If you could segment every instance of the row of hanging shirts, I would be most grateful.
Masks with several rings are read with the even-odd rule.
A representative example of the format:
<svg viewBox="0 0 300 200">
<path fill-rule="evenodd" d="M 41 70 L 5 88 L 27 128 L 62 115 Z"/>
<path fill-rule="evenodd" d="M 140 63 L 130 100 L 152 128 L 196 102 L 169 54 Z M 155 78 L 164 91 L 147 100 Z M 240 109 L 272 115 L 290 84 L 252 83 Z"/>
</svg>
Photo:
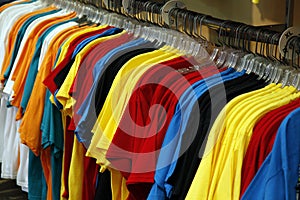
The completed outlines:
<svg viewBox="0 0 300 200">
<path fill-rule="evenodd" d="M 28 193 L 28 198 L 55 199 L 242 199 L 293 199 L 296 195 L 299 158 L 299 99 L 300 77 L 298 71 L 280 63 L 273 58 L 233 49 L 226 46 L 216 47 L 209 54 L 208 41 L 198 42 L 177 32 L 132 21 L 125 17 L 83 6 L 77 3 L 58 2 L 54 5 L 39 1 L 20 0 L 0 7 L 1 41 L 1 80 L 3 91 L 1 102 L 2 151 L 2 178 L 17 178 L 18 182 Z"/>
</svg>

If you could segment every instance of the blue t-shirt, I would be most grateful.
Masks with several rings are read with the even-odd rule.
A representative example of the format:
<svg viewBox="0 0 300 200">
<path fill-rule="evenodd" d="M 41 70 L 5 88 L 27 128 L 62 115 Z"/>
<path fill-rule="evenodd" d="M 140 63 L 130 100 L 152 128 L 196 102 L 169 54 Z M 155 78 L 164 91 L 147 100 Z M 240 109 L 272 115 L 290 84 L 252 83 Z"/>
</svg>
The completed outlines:
<svg viewBox="0 0 300 200">
<path fill-rule="evenodd" d="M 119 33 L 123 30 L 122 29 L 116 28 L 111 28 L 107 30 L 106 30 L 103 32 L 99 34 L 94 35 L 85 39 L 78 44 L 73 52 L 72 57 L 72 59 L 76 57 L 76 56 L 86 45 L 95 40 L 99 38 L 108 36 Z"/>
<path fill-rule="evenodd" d="M 228 81 L 241 76 L 246 72 L 236 72 L 234 69 L 230 68 L 220 73 L 199 81 L 195 83 L 190 87 L 186 90 L 180 98 L 178 103 L 176 107 L 175 113 L 170 123 L 164 139 L 157 163 L 154 179 L 155 181 L 148 196 L 148 199 L 165 199 L 171 196 L 172 186 L 167 183 L 167 180 L 170 178 L 174 171 L 176 166 L 177 160 L 179 158 L 180 146 L 183 135 L 187 127 L 187 124 L 191 115 L 193 111 L 193 106 L 202 95 L 210 88 L 214 86 L 219 84 L 223 84 L 224 81 Z"/>
<path fill-rule="evenodd" d="M 28 169 L 28 199 L 33 200 L 37 200 L 46 199 L 47 197 L 47 187 L 46 180 L 44 175 L 42 166 L 40 156 L 35 156 L 33 152 L 30 150 L 29 149 L 28 164 L 29 171 Z"/>
<path fill-rule="evenodd" d="M 242 197 L 242 200 L 255 200 L 259 199 L 272 200 L 296 200 L 296 187 L 298 179 L 298 167 L 300 163 L 300 107 L 292 112 L 284 119 L 279 128 L 276 136 L 272 150 L 263 163 L 259 170 L 250 184 Z"/>
<path fill-rule="evenodd" d="M 46 148 L 51 147 L 51 163 L 55 163 L 53 164 L 51 169 L 52 177 L 52 194 L 54 199 L 59 199 L 60 195 L 61 179 L 62 166 L 62 162 L 64 143 L 64 131 L 62 121 L 62 115 L 59 109 L 49 101 L 51 95 L 51 91 L 47 90 L 45 96 L 45 100 L 43 116 L 41 124 L 41 129 L 42 135 L 41 142 L 42 148 Z M 56 52 L 56 56 L 58 58 L 60 51 Z M 55 63 L 52 67 L 56 66 L 56 64 L 58 59 L 56 59 Z M 60 49 L 61 49 L 63 44 L 61 44 Z"/>
</svg>

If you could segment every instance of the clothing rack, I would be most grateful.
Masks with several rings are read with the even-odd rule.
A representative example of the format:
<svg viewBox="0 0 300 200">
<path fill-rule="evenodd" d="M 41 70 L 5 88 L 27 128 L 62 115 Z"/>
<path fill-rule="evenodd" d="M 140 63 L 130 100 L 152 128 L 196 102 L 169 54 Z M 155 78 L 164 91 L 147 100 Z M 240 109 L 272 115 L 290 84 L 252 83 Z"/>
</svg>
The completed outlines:
<svg viewBox="0 0 300 200">
<path fill-rule="evenodd" d="M 140 22 L 144 22 L 171 29 L 184 33 L 194 38 L 205 38 L 202 34 L 202 26 L 208 27 L 210 31 L 218 36 L 218 43 L 222 40 L 221 45 L 223 44 L 240 49 L 249 50 L 250 48 L 250 41 L 256 42 L 255 54 L 257 50 L 258 43 L 261 43 L 260 46 L 265 45 L 279 45 L 281 36 L 284 32 L 273 30 L 269 27 L 254 26 L 239 22 L 221 19 L 208 15 L 188 10 L 178 2 L 175 7 L 171 8 L 166 12 L 164 9 L 165 1 L 137 0 L 73 0 L 73 1 L 94 6 L 98 9 L 102 9 L 129 17 L 137 20 Z M 299 39 L 293 39 L 292 41 L 284 44 L 281 48 L 282 51 L 288 52 L 287 48 L 299 61 L 300 55 L 300 48 Z M 289 16 L 292 14 L 291 10 L 292 0 L 287 1 L 287 9 L 286 11 Z M 130 6 L 130 10 L 124 8 L 124 2 Z M 291 24 L 289 19 L 287 26 Z M 285 58 L 286 55 L 281 55 Z"/>
<path fill-rule="evenodd" d="M 206 26 L 210 29 L 223 32 L 227 36 L 235 36 L 237 30 L 244 31 L 240 39 L 244 39 L 261 42 L 267 43 L 278 44 L 280 37 L 281 32 L 280 32 L 263 27 L 258 27 L 245 24 L 244 23 L 216 18 L 212 16 L 199 13 L 183 8 L 175 8 L 171 9 L 169 13 L 169 17 L 173 23 L 169 25 L 163 22 L 162 17 L 162 9 L 164 5 L 163 3 L 150 1 L 133 1 L 135 5 L 132 12 L 133 14 L 125 12 L 124 8 L 120 7 L 122 6 L 120 1 L 114 1 L 116 0 L 108 1 L 107 6 L 105 3 L 95 2 L 95 0 L 89 0 L 83 2 L 90 4 L 124 15 L 129 16 L 138 20 L 173 29 L 179 31 L 187 33 L 194 22 L 195 18 L 202 25 Z"/>
</svg>

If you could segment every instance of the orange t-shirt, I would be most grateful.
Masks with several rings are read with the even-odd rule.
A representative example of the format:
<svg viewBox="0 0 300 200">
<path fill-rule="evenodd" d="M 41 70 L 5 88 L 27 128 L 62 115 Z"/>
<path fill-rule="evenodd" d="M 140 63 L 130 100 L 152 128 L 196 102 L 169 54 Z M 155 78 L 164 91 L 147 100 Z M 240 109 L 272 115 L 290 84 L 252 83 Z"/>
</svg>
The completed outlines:
<svg viewBox="0 0 300 200">
<path fill-rule="evenodd" d="M 35 49 L 35 44 L 36 44 L 39 37 L 45 30 L 55 24 L 72 18 L 75 17 L 76 13 L 71 13 L 66 15 L 52 18 L 44 21 L 38 24 L 30 34 L 24 46 L 24 49 L 22 49 L 21 55 L 16 66 L 17 66 L 13 74 L 12 79 L 13 80 L 14 80 L 13 90 L 14 94 L 13 95 L 13 99 L 11 102 L 12 105 L 19 108 L 18 115 L 17 113 L 16 120 L 22 119 L 21 118 L 21 114 L 22 112 L 20 104 L 24 90 L 27 75 L 30 65 Z"/>
<path fill-rule="evenodd" d="M 36 78 L 31 95 L 22 120 L 19 131 L 20 135 L 21 142 L 27 145 L 32 151 L 35 155 L 39 155 L 41 148 L 41 133 L 40 128 L 42 120 L 44 109 L 44 105 L 46 90 L 46 88 L 42 82 L 50 73 L 52 68 L 55 63 L 56 54 L 52 52 L 58 52 L 60 45 L 68 38 L 73 34 L 86 27 L 79 27 L 75 28 L 73 27 L 64 31 L 61 35 L 57 35 L 52 41 L 49 45 L 45 58 L 42 63 L 40 69 L 37 74 Z"/>
</svg>

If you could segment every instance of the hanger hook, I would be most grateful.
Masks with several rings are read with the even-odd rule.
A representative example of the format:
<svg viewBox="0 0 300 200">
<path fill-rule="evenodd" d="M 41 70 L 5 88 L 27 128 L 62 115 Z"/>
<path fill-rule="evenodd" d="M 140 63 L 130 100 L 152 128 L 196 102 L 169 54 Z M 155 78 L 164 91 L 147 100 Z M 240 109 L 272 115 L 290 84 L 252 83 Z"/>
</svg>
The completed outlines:
<svg viewBox="0 0 300 200">
<path fill-rule="evenodd" d="M 245 43 L 246 39 L 245 35 L 247 30 L 248 30 L 249 26 L 245 24 L 244 25 L 242 29 L 241 28 L 241 33 L 239 35 L 239 45 L 241 40 L 242 40 L 242 44 L 240 45 L 243 45 L 239 47 L 244 51 L 247 51 Z"/>
<path fill-rule="evenodd" d="M 226 22 L 227 21 L 222 22 L 219 28 L 218 37 L 218 41 L 222 47 L 223 45 L 224 47 L 224 44 L 222 40 L 221 42 L 221 37 L 223 29 L 223 25 L 224 27 Z"/>
<path fill-rule="evenodd" d="M 231 28 L 230 29 L 230 33 L 228 39 L 228 45 L 232 48 L 236 47 L 235 46 L 237 36 L 236 38 L 236 36 L 238 29 L 240 25 L 239 23 L 234 22 L 230 20 L 229 23 Z"/>
<path fill-rule="evenodd" d="M 187 24 L 188 24 L 187 21 L 189 13 L 185 10 L 182 11 L 183 15 L 183 32 L 187 34 L 188 35 L 190 35 L 188 31 L 186 30 L 188 29 Z"/>
<path fill-rule="evenodd" d="M 258 55 L 259 55 L 258 50 L 258 43 L 260 34 L 262 31 L 262 30 L 260 27 L 257 32 L 256 39 L 255 50 L 255 54 Z"/>
<path fill-rule="evenodd" d="M 206 37 L 202 34 L 203 26 L 202 27 L 204 20 L 209 16 L 207 15 L 203 15 L 201 16 L 200 17 L 199 23 L 200 27 L 200 39 L 201 37 L 204 41 L 208 41 Z"/>
<path fill-rule="evenodd" d="M 151 2 L 147 2 L 143 5 L 145 5 L 146 16 L 145 20 L 148 22 L 151 22 L 150 16 L 151 18 L 150 14 L 151 16 L 151 9 L 150 5 L 151 7 Z"/>
<path fill-rule="evenodd" d="M 229 20 L 226 20 L 222 22 L 220 28 L 218 36 L 218 41 L 222 46 L 226 46 L 226 42 L 225 39 L 227 36 L 226 24 L 230 22 Z M 221 43 L 221 37 L 223 30 L 224 32 L 224 34 L 222 38 L 223 38 Z"/>
<path fill-rule="evenodd" d="M 235 40 L 235 44 L 236 48 L 240 49 L 240 28 L 241 30 L 244 26 L 245 25 L 241 23 L 237 28 L 236 31 Z"/>
<path fill-rule="evenodd" d="M 171 8 L 170 14 L 172 11 L 173 9 L 173 11 L 175 15 L 174 14 L 175 18 L 175 29 L 178 30 L 179 30 L 179 24 L 178 17 L 180 10 L 179 8 L 173 8 L 172 10 Z"/>
<path fill-rule="evenodd" d="M 279 33 L 274 34 L 271 38 L 271 43 L 270 41 L 271 45 L 271 53 L 270 51 L 271 57 L 272 57 L 277 60 L 278 60 L 277 57 L 278 44 L 275 44 L 275 40 L 279 35 Z M 275 48 L 275 56 L 274 53 L 274 46 Z"/>
</svg>

